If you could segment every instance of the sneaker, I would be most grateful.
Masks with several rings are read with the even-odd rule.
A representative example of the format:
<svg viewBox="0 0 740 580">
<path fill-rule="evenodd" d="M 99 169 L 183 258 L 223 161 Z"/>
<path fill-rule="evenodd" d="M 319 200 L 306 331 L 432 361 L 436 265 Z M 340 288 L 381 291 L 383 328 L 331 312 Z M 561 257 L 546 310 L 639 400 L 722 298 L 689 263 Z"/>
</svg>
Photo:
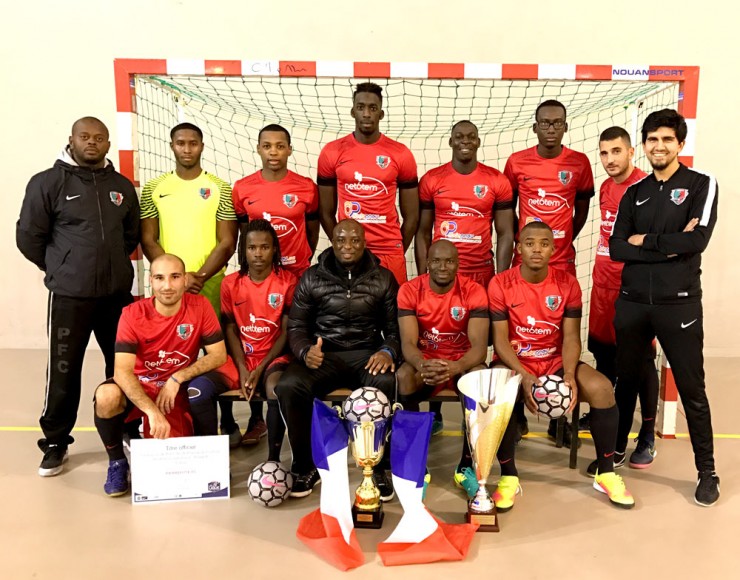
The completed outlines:
<svg viewBox="0 0 740 580">
<path fill-rule="evenodd" d="M 238 448 L 241 444 L 242 440 L 242 435 L 239 428 L 238 424 L 236 422 L 229 432 L 222 425 L 221 430 L 221 435 L 226 434 L 229 438 L 229 448 L 232 449 Z"/>
<path fill-rule="evenodd" d="M 579 419 L 578 426 L 579 431 L 590 431 L 590 413 L 588 412 L 582 415 Z"/>
<path fill-rule="evenodd" d="M 629 467 L 637 469 L 649 468 L 657 454 L 654 444 L 654 440 L 637 439 L 637 446 L 635 450 L 631 455 L 629 461 Z"/>
<path fill-rule="evenodd" d="M 517 476 L 501 476 L 496 489 L 492 497 L 498 512 L 506 512 L 512 509 L 517 494 L 521 494 L 522 490 Z"/>
<path fill-rule="evenodd" d="M 718 501 L 720 493 L 720 480 L 714 471 L 708 470 L 699 472 L 695 495 L 695 503 L 704 507 L 709 507 L 713 505 Z"/>
<path fill-rule="evenodd" d="M 107 474 L 107 479 L 104 485 L 104 492 L 110 497 L 116 497 L 121 496 L 127 493 L 129 489 L 129 465 L 126 459 L 110 461 Z"/>
<path fill-rule="evenodd" d="M 428 487 L 431 482 L 431 475 L 428 469 L 425 469 L 425 474 L 423 482 L 422 501 L 425 499 Z"/>
<path fill-rule="evenodd" d="M 392 479 L 387 473 L 385 469 L 380 468 L 376 468 L 373 473 L 373 481 L 379 490 L 380 492 L 380 498 L 382 502 L 389 502 L 394 498 L 395 494 Z"/>
<path fill-rule="evenodd" d="M 454 473 L 454 480 L 455 486 L 466 491 L 469 498 L 470 499 L 474 498 L 479 488 L 479 483 L 472 467 L 466 467 L 461 469 L 459 464 Z"/>
<path fill-rule="evenodd" d="M 624 466 L 625 462 L 626 453 L 615 452 L 613 458 L 613 464 L 615 469 L 618 469 Z M 598 470 L 598 460 L 594 460 L 594 461 L 590 463 L 587 469 L 587 475 L 593 477 L 595 476 Z"/>
<path fill-rule="evenodd" d="M 294 498 L 300 498 L 305 497 L 311 494 L 313 490 L 313 488 L 321 482 L 320 476 L 316 468 L 307 473 L 300 475 L 294 474 L 293 486 L 289 497 Z"/>
<path fill-rule="evenodd" d="M 443 421 L 435 419 L 432 424 L 431 435 L 434 436 L 439 434 L 443 431 L 444 427 Z"/>
<path fill-rule="evenodd" d="M 43 477 L 48 477 L 55 476 L 62 472 L 63 468 L 63 464 L 68 458 L 68 447 L 60 444 L 48 444 L 45 439 L 39 439 L 38 444 L 39 448 L 45 453 L 38 469 L 38 474 Z"/>
<path fill-rule="evenodd" d="M 606 494 L 612 504 L 624 509 L 630 509 L 634 507 L 635 503 L 631 493 L 627 490 L 622 478 L 614 472 L 609 472 L 601 474 L 597 472 L 594 479 L 593 487 L 598 491 Z"/>
<path fill-rule="evenodd" d="M 572 444 L 571 425 L 566 419 L 564 426 L 564 432 L 563 443 L 564 447 L 570 449 Z M 547 432 L 548 436 L 551 440 L 556 441 L 557 437 L 557 419 L 551 419 L 549 423 Z M 582 443 L 579 437 L 577 440 L 577 448 L 580 449 Z"/>
<path fill-rule="evenodd" d="M 241 445 L 255 445 L 259 443 L 260 439 L 267 435 L 267 427 L 265 421 L 260 419 L 250 428 L 249 424 L 247 430 L 241 439 Z"/>
</svg>

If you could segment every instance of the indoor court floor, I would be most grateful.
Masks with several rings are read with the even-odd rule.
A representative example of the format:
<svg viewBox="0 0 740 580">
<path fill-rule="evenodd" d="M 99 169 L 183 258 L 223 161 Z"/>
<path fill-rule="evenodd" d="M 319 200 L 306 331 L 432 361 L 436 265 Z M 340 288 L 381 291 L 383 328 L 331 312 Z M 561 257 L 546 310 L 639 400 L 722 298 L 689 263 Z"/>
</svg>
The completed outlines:
<svg viewBox="0 0 740 580">
<path fill-rule="evenodd" d="M 708 390 L 712 406 L 717 464 L 722 496 L 713 508 L 700 508 L 693 501 L 696 474 L 683 416 L 678 422 L 679 439 L 658 441 L 658 457 L 649 470 L 619 470 L 636 499 L 636 508 L 626 511 L 613 507 L 584 474 L 595 453 L 590 438 L 583 441 L 577 470 L 568 469 L 568 453 L 543 436 L 547 423 L 529 417 L 531 433 L 518 447 L 517 460 L 524 492 L 511 512 L 500 515 L 501 533 L 477 534 L 465 561 L 384 569 L 375 548 L 391 532 L 401 516 L 399 500 L 387 504 L 383 529 L 356 531 L 366 557 L 366 564 L 345 574 L 325 563 L 295 538 L 299 518 L 318 507 L 320 487 L 308 498 L 291 500 L 270 511 L 256 504 L 247 495 L 245 480 L 252 467 L 266 458 L 266 441 L 254 447 L 231 451 L 232 497 L 227 500 L 132 506 L 130 494 L 113 500 L 102 493 L 108 460 L 93 425 L 91 400 L 94 387 L 102 376 L 102 356 L 95 350 L 87 354 L 82 403 L 69 459 L 61 476 L 39 478 L 38 419 L 43 401 L 46 357 L 44 351 L 0 350 L 0 365 L 6 369 L 4 404 L 0 409 L 0 579 L 217 578 L 221 579 L 376 578 L 505 578 L 513 580 L 548 578 L 608 579 L 625 577 L 726 579 L 740 577 L 736 536 L 740 527 L 740 500 L 735 483 L 740 479 L 740 422 L 735 414 L 734 382 L 740 374 L 740 359 L 709 359 L 706 366 Z M 429 460 L 432 481 L 425 503 L 432 512 L 449 523 L 464 521 L 465 496 L 452 485 L 452 474 L 461 450 L 460 411 L 455 404 L 444 404 L 445 432 L 431 441 Z M 244 429 L 248 405 L 237 404 L 237 418 Z M 349 477 L 353 487 L 359 483 L 359 470 L 352 465 Z M 282 459 L 289 461 L 289 448 L 286 441 Z"/>
</svg>

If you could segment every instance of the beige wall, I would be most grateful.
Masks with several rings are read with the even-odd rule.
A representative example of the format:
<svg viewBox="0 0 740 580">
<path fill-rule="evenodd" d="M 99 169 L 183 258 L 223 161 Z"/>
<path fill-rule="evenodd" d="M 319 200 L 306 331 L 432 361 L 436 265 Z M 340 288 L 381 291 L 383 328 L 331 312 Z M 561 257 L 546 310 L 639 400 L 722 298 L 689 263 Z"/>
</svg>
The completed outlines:
<svg viewBox="0 0 740 580">
<path fill-rule="evenodd" d="M 509 2 L 505 4 L 481 1 L 444 2 L 407 0 L 363 4 L 349 1 L 291 0 L 270 3 L 239 0 L 129 0 L 125 2 L 68 0 L 64 2 L 29 0 L 4 11 L 5 31 L 0 40 L 0 55 L 3 70 L 1 155 L 3 171 L 4 209 L 0 218 L 0 250 L 6 278 L 0 286 L 0 348 L 45 346 L 46 295 L 40 273 L 15 249 L 14 228 L 26 183 L 32 174 L 49 167 L 67 138 L 72 120 L 84 115 L 97 115 L 110 126 L 116 144 L 113 58 L 177 58 L 536 63 L 700 65 L 701 71 L 695 165 L 716 175 L 720 186 L 720 221 L 704 260 L 706 354 L 731 356 L 740 353 L 740 317 L 737 259 L 732 245 L 738 227 L 731 216 L 740 216 L 740 189 L 736 177 L 739 79 L 736 71 L 740 56 L 735 29 L 740 9 L 710 9 L 715 2 L 676 1 L 647 6 L 633 3 L 613 4 L 584 0 Z"/>
</svg>

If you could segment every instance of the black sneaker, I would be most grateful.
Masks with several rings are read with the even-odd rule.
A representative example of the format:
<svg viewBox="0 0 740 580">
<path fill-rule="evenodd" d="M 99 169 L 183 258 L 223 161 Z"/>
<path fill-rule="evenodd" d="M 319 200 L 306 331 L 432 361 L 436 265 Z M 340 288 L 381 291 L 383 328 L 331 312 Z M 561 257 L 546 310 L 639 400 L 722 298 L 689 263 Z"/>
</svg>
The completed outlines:
<svg viewBox="0 0 740 580">
<path fill-rule="evenodd" d="M 63 463 L 68 459 L 68 449 L 66 445 L 56 444 L 51 444 L 47 443 L 46 439 L 39 439 L 38 444 L 39 448 L 44 452 L 44 456 L 38 470 L 40 477 L 50 477 L 55 476 L 62 472 L 63 468 Z"/>
<path fill-rule="evenodd" d="M 394 498 L 395 494 L 391 476 L 389 477 L 385 469 L 377 468 L 373 473 L 373 481 L 379 490 L 380 492 L 380 499 L 384 502 L 389 502 Z"/>
<path fill-rule="evenodd" d="M 697 485 L 695 493 L 695 503 L 701 506 L 708 507 L 712 506 L 718 501 L 720 494 L 720 480 L 714 471 L 708 470 L 699 472 Z"/>
<path fill-rule="evenodd" d="M 563 445 L 570 450 L 572 441 L 571 428 L 571 424 L 565 419 L 564 428 Z M 549 423 L 547 432 L 548 436 L 551 440 L 556 441 L 557 437 L 557 419 L 551 419 Z M 580 449 L 582 443 L 579 437 L 577 440 L 577 448 Z"/>
<path fill-rule="evenodd" d="M 290 497 L 295 498 L 300 498 L 305 497 L 311 494 L 315 486 L 321 482 L 320 476 L 316 468 L 307 473 L 299 475 L 294 474 L 293 487 L 292 485 Z"/>
<path fill-rule="evenodd" d="M 626 452 L 624 453 L 615 452 L 613 458 L 613 462 L 615 470 L 624 466 L 626 458 Z M 598 460 L 595 460 L 589 464 L 586 472 L 588 476 L 594 477 L 596 475 L 598 468 Z"/>
</svg>

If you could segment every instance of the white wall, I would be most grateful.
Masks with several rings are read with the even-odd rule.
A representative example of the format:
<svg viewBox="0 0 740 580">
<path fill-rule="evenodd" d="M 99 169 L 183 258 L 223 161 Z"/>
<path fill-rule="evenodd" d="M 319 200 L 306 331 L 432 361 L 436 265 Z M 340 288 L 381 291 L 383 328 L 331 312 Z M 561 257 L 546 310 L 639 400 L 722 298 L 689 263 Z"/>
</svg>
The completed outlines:
<svg viewBox="0 0 740 580">
<path fill-rule="evenodd" d="M 740 310 L 736 297 L 739 274 L 732 240 L 737 227 L 731 217 L 740 215 L 739 187 L 735 177 L 738 88 L 737 64 L 740 60 L 735 28 L 740 12 L 737 7 L 710 9 L 713 4 L 682 0 L 651 5 L 602 3 L 590 0 L 509 2 L 504 5 L 488 1 L 443 2 L 411 0 L 372 3 L 326 0 L 284 0 L 272 3 L 237 0 L 129 0 L 125 2 L 68 0 L 64 2 L 29 0 L 4 9 L 5 32 L 0 39 L 0 60 L 4 72 L 1 113 L 5 138 L 0 141 L 5 209 L 0 217 L 0 252 L 7 271 L 0 287 L 0 348 L 44 347 L 46 295 L 40 274 L 15 248 L 14 228 L 26 184 L 31 175 L 50 166 L 69 135 L 70 123 L 84 115 L 96 115 L 109 125 L 116 144 L 113 58 L 175 58 L 462 62 L 699 65 L 701 69 L 695 167 L 716 174 L 720 187 L 720 220 L 704 262 L 706 355 L 734 355 L 740 353 Z"/>
</svg>

